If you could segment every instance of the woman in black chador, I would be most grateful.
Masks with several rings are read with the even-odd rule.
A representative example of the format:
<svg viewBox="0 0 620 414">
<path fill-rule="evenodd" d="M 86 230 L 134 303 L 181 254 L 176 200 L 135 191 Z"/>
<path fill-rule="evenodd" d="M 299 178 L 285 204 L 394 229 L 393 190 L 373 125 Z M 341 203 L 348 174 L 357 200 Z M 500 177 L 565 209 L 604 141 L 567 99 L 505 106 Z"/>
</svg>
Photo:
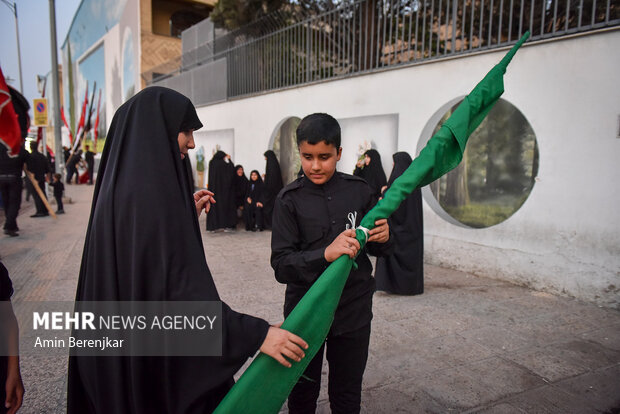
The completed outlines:
<svg viewBox="0 0 620 414">
<path fill-rule="evenodd" d="M 234 185 L 235 203 L 235 207 L 239 208 L 243 207 L 245 199 L 245 195 L 248 182 L 248 179 L 244 173 L 244 169 L 242 165 L 237 165 L 235 168 Z"/>
<path fill-rule="evenodd" d="M 192 196 L 186 167 L 188 150 L 194 148 L 193 131 L 202 126 L 190 100 L 169 88 L 149 87 L 137 94 L 118 109 L 110 126 L 95 187 L 78 282 L 76 301 L 220 301 L 219 296 L 205 259 L 197 216 L 204 210 L 208 212 L 212 201 L 210 192 L 203 189 Z M 159 356 L 155 357 L 69 356 L 67 410 L 68 414 L 101 413 L 211 413 L 231 386 L 234 374 L 258 349 L 285 363 L 283 355 L 293 355 L 300 351 L 292 341 L 300 342 L 295 336 L 279 328 L 271 327 L 264 320 L 235 312 L 222 302 L 222 357 L 185 357 Z M 144 165 L 152 166 L 146 175 L 142 171 Z M 283 339 L 288 349 L 275 344 Z"/>
<path fill-rule="evenodd" d="M 271 228 L 273 211 L 275 200 L 278 194 L 283 187 L 282 177 L 279 163 L 275 153 L 271 150 L 269 150 L 264 153 L 266 160 L 265 181 L 264 179 L 263 195 L 264 205 L 263 211 L 264 223 L 266 228 Z"/>
<path fill-rule="evenodd" d="M 364 157 L 356 166 L 354 173 L 354 175 L 361 177 L 370 185 L 373 191 L 373 196 L 377 199 L 380 197 L 382 188 L 387 184 L 385 173 L 382 164 L 380 155 L 377 150 L 371 149 L 365 152 Z"/>
<path fill-rule="evenodd" d="M 217 151 L 213 156 L 209 163 L 208 170 L 208 190 L 212 192 L 217 201 L 207 216 L 207 222 L 206 227 L 208 231 L 214 231 L 220 229 L 234 229 L 236 226 L 236 215 L 234 179 L 236 174 L 234 165 L 230 160 L 230 156 L 222 151 Z"/>
<path fill-rule="evenodd" d="M 264 229 L 263 216 L 263 182 L 258 171 L 257 170 L 253 170 L 250 175 L 250 179 L 247 185 L 245 197 L 244 215 L 246 231 L 254 231 L 258 230 L 261 231 Z"/>
<path fill-rule="evenodd" d="M 398 294 L 409 295 L 422 294 L 424 289 L 423 276 L 423 219 L 421 189 L 416 189 L 411 195 L 406 198 L 392 215 L 389 222 L 395 248 L 393 254 L 385 257 L 378 257 L 375 275 L 377 290 Z M 399 177 L 409 166 L 412 160 L 407 152 L 398 152 L 393 155 L 394 165 L 388 184 L 391 186 L 395 179 Z"/>
</svg>

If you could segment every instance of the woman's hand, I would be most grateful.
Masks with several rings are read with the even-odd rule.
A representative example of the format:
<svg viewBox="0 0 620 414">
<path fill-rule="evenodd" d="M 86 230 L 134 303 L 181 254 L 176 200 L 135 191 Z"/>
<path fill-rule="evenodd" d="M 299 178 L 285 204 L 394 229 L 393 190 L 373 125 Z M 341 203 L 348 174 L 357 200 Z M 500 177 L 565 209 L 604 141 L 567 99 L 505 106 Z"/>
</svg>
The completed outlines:
<svg viewBox="0 0 620 414">
<path fill-rule="evenodd" d="M 212 204 L 216 203 L 216 201 L 213 197 L 214 193 L 208 190 L 202 190 L 198 191 L 193 195 L 197 213 L 198 217 L 199 217 L 202 211 L 205 210 L 205 213 L 208 213 L 210 209 Z"/>
<path fill-rule="evenodd" d="M 289 368 L 293 365 L 289 362 L 285 357 L 298 362 L 306 355 L 303 350 L 308 348 L 308 344 L 300 337 L 285 330 L 278 327 L 282 324 L 279 324 L 275 326 L 270 326 L 266 337 L 259 350 L 277 360 L 282 365 Z"/>
</svg>

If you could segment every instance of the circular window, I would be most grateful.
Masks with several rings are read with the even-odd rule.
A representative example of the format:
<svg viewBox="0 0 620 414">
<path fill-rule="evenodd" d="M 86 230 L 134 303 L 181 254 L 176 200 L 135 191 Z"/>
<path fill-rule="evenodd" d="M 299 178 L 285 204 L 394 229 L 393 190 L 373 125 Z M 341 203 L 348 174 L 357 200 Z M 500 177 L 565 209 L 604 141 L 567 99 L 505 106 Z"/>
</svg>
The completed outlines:
<svg viewBox="0 0 620 414">
<path fill-rule="evenodd" d="M 534 185 L 538 170 L 538 148 L 534 132 L 528 121 L 516 107 L 507 101 L 500 99 L 485 119 L 469 138 L 462 162 L 455 169 L 429 185 L 426 194 L 430 193 L 436 202 L 428 203 L 435 209 L 440 208 L 442 217 L 446 213 L 459 224 L 474 228 L 486 228 L 502 222 L 507 219 L 521 207 L 529 195 Z M 460 100 L 449 109 L 434 126 L 433 135 L 458 106 Z"/>
</svg>

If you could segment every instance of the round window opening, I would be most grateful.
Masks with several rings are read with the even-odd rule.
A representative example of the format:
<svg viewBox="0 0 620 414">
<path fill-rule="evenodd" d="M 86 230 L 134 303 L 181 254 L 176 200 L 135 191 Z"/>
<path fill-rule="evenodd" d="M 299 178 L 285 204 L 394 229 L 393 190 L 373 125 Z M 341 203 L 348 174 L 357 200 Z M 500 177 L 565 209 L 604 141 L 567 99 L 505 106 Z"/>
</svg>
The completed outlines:
<svg viewBox="0 0 620 414">
<path fill-rule="evenodd" d="M 442 210 L 459 223 L 471 228 L 486 228 L 502 222 L 511 216 L 524 204 L 534 185 L 538 170 L 539 155 L 535 134 L 529 122 L 515 106 L 504 100 L 500 99 L 485 119 L 469 138 L 461 163 L 452 171 L 429 185 L 430 192 Z M 433 135 L 459 105 L 460 101 L 452 106 L 443 116 L 433 129 Z M 436 203 L 429 204 L 436 208 Z"/>
</svg>

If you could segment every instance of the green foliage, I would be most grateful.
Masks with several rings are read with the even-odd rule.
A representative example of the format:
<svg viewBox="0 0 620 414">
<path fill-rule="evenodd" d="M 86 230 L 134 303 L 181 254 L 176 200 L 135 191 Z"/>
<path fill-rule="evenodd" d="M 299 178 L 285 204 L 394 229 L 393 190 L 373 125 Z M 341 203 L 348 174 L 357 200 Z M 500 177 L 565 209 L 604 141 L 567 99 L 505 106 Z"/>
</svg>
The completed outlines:
<svg viewBox="0 0 620 414">
<path fill-rule="evenodd" d="M 262 18 L 268 14 L 281 9 L 284 5 L 288 4 L 286 0 L 219 0 L 216 4 L 214 9 L 209 16 L 216 26 L 230 30 L 233 30 Z"/>
<path fill-rule="evenodd" d="M 515 210 L 513 206 L 507 206 L 492 204 L 472 203 L 457 207 L 443 206 L 447 213 L 460 222 L 474 228 L 485 228 L 499 223 L 505 220 L 513 214 Z"/>
</svg>

